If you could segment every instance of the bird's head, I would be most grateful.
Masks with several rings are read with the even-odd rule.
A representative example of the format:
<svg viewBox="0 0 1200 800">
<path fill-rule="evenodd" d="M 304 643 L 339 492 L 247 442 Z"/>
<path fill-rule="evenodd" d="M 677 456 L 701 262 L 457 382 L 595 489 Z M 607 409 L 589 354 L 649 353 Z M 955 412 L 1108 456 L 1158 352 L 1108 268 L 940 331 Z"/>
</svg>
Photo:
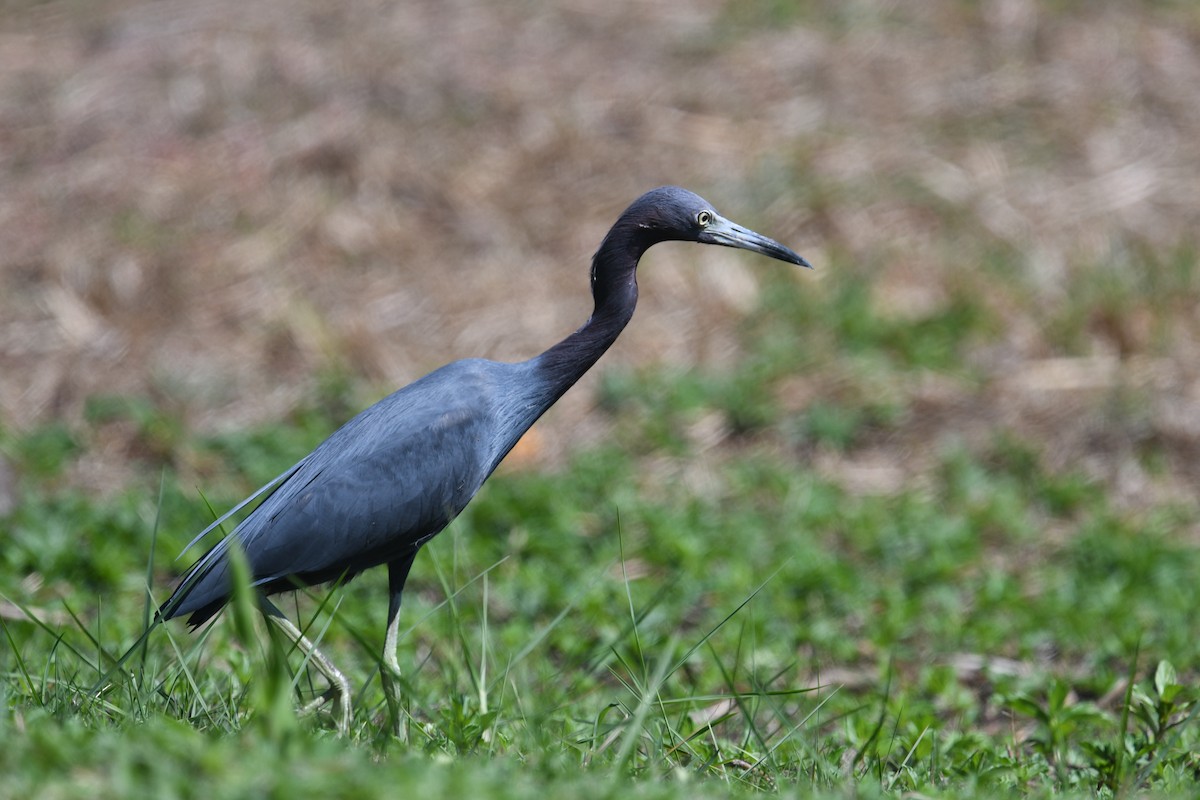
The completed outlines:
<svg viewBox="0 0 1200 800">
<path fill-rule="evenodd" d="M 759 253 L 789 263 L 812 268 L 806 260 L 788 248 L 771 239 L 733 222 L 716 213 L 711 204 L 692 192 L 677 186 L 663 186 L 643 194 L 624 212 L 618 225 L 624 223 L 634 229 L 635 235 L 647 247 L 659 241 L 688 241 L 732 247 Z"/>
</svg>

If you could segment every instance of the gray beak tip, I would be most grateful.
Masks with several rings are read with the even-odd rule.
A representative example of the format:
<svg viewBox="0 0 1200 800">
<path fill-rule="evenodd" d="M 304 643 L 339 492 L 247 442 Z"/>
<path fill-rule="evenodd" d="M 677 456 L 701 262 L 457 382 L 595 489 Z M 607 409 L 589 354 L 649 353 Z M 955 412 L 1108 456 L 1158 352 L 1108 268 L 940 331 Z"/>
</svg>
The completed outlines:
<svg viewBox="0 0 1200 800">
<path fill-rule="evenodd" d="M 786 247 L 771 239 L 719 216 L 714 215 L 714 219 L 698 239 L 701 243 L 721 245 L 756 252 L 781 261 L 812 269 L 812 265 L 805 259 Z"/>
</svg>

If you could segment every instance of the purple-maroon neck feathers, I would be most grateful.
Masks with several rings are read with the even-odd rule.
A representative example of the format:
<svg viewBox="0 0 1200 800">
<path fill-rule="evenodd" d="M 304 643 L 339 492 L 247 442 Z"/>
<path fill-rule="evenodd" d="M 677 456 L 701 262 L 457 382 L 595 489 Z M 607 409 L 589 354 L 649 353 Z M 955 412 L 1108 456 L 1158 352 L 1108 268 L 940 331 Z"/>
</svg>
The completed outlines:
<svg viewBox="0 0 1200 800">
<path fill-rule="evenodd" d="M 593 313 L 582 327 L 537 357 L 540 372 L 545 378 L 553 396 L 546 399 L 552 404 L 588 370 L 615 341 L 632 317 L 637 301 L 636 269 L 640 257 L 654 241 L 647 241 L 646 231 L 633 224 L 627 224 L 628 211 L 609 232 L 592 260 L 591 283 L 594 304 Z"/>
</svg>

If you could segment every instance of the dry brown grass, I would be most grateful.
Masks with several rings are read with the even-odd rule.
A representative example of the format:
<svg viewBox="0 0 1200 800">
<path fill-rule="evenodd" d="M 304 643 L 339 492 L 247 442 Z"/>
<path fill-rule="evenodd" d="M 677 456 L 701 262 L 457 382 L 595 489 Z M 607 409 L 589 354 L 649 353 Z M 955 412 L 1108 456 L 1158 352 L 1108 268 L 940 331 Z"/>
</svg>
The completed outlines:
<svg viewBox="0 0 1200 800">
<path fill-rule="evenodd" d="M 86 397 L 101 392 L 148 394 L 177 407 L 191 426 L 226 429 L 280 416 L 333 364 L 386 390 L 454 357 L 525 358 L 574 328 L 587 316 L 586 260 L 617 212 L 640 191 L 666 181 L 694 187 L 730 215 L 795 246 L 819 265 L 818 278 L 798 278 L 798 291 L 820 291 L 819 273 L 847 263 L 876 265 L 876 312 L 920 318 L 963 289 L 983 295 L 1003 326 L 973 359 L 993 379 L 983 387 L 923 382 L 912 389 L 914 439 L 858 454 L 871 469 L 897 469 L 917 442 L 1005 424 L 1062 444 L 1048 449 L 1062 460 L 1097 458 L 1110 478 L 1128 467 L 1122 438 L 1099 442 L 1106 396 L 1130 383 L 1147 397 L 1150 432 L 1170 439 L 1181 461 L 1154 485 L 1185 492 L 1190 454 L 1200 451 L 1197 296 L 1142 297 L 1088 314 L 1083 341 L 1064 349 L 1044 323 L 1093 271 L 1194 247 L 1200 215 L 1200 15 L 1189 3 L 1038 4 L 1028 0 L 834 3 L 769 19 L 764 4 L 623 2 L 489 4 L 462 2 L 131 2 L 5 4 L 0 21 L 0 423 L 18 430 L 52 418 L 77 419 Z M 753 308 L 764 266 L 730 253 L 675 246 L 654 251 L 642 270 L 643 308 L 606 363 L 719 364 L 737 356 L 734 318 Z M 585 384 L 542 424 L 566 430 L 543 440 L 577 442 L 603 434 Z M 97 488 L 120 480 L 116 445 L 74 479 Z M 980 267 L 988 252 L 1009 253 L 1011 278 Z"/>
</svg>

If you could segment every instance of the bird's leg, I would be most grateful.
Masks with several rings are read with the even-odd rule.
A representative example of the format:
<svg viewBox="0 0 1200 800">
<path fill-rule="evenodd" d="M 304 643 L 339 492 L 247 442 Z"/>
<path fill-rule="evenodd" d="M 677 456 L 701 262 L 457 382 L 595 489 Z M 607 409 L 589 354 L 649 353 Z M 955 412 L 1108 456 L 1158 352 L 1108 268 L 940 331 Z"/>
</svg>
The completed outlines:
<svg viewBox="0 0 1200 800">
<path fill-rule="evenodd" d="M 303 707 L 302 712 L 308 712 L 323 704 L 328 696 L 332 696 L 338 713 L 334 712 L 340 736 L 348 735 L 351 716 L 351 689 L 347 679 L 301 630 L 276 608 L 272 604 L 266 603 L 266 616 L 278 625 L 292 641 L 306 663 L 310 663 L 323 675 L 330 685 L 328 694 Z"/>
<path fill-rule="evenodd" d="M 380 673 L 381 681 L 392 722 L 394 735 L 401 740 L 407 740 L 407 715 L 400 703 L 400 695 L 399 682 L 401 675 L 396 653 L 398 644 L 399 614 L 403 589 L 416 554 L 415 551 L 395 561 L 389 563 L 389 606 L 385 642 Z"/>
</svg>

